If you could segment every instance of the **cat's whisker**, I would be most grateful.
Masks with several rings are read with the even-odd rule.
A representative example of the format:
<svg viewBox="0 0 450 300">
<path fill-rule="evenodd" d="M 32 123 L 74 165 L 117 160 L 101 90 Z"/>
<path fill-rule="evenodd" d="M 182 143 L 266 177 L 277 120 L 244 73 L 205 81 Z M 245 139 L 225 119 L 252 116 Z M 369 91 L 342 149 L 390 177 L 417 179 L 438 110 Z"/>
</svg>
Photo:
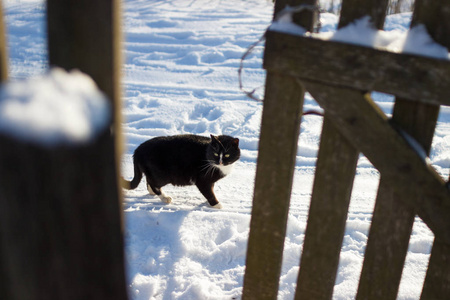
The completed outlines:
<svg viewBox="0 0 450 300">
<path fill-rule="evenodd" d="M 209 160 L 207 160 L 206 163 L 201 170 L 202 171 L 206 171 L 205 174 L 207 176 L 213 176 L 216 168 L 214 164 L 214 163 Z"/>
</svg>

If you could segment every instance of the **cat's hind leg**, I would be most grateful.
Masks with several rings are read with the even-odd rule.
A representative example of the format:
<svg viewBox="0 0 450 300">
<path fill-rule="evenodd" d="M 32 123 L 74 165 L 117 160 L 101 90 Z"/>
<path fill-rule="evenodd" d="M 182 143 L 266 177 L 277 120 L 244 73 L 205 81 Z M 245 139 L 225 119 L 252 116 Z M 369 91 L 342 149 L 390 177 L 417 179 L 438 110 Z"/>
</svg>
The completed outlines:
<svg viewBox="0 0 450 300">
<path fill-rule="evenodd" d="M 149 183 L 147 183 L 147 189 L 150 195 L 156 195 L 154 191 L 152 189 Z"/>
<path fill-rule="evenodd" d="M 150 194 L 153 195 L 157 195 L 161 200 L 163 202 L 167 204 L 171 203 L 172 202 L 172 198 L 164 193 L 161 189 L 162 188 L 155 187 L 150 184 L 147 184 L 147 189 L 148 189 Z"/>
<path fill-rule="evenodd" d="M 161 189 L 160 185 L 159 184 L 161 183 L 155 183 L 155 182 L 151 176 L 150 174 L 146 174 L 147 185 L 147 189 L 150 195 L 157 195 L 161 200 L 163 202 L 167 204 L 171 203 L 172 202 L 172 198 L 164 193 Z"/>
</svg>

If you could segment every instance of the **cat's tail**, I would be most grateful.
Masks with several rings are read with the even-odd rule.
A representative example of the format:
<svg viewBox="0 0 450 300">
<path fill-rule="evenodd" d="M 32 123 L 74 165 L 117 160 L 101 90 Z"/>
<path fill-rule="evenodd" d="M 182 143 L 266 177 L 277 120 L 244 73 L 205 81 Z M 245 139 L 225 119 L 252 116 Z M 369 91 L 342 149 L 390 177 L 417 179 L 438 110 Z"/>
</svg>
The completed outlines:
<svg viewBox="0 0 450 300">
<path fill-rule="evenodd" d="M 123 188 L 131 190 L 131 189 L 135 189 L 139 184 L 142 178 L 142 172 L 137 162 L 136 163 L 136 159 L 133 159 L 134 169 L 134 176 L 132 180 L 130 181 L 127 180 L 122 177 L 121 180 L 121 184 Z"/>
</svg>

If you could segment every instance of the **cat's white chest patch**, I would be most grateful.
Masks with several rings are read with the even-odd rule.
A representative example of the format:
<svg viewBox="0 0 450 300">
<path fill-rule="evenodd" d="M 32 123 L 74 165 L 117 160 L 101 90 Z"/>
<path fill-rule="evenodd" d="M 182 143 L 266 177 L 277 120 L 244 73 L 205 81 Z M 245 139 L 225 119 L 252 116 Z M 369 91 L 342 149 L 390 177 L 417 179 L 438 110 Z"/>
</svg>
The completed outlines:
<svg viewBox="0 0 450 300">
<path fill-rule="evenodd" d="M 229 164 L 231 165 L 215 165 L 215 167 L 219 169 L 223 174 L 223 175 L 227 176 L 226 175 L 230 174 L 233 168 L 233 164 Z"/>
</svg>

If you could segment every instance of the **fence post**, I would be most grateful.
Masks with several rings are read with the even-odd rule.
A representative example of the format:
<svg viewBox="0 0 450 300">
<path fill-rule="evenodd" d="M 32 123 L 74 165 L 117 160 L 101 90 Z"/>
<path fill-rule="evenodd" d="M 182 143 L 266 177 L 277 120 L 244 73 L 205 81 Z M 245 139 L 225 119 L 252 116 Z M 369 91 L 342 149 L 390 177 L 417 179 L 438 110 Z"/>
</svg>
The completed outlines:
<svg viewBox="0 0 450 300">
<path fill-rule="evenodd" d="M 121 30 L 121 0 L 67 0 L 63 1 L 53 0 L 47 0 L 48 43 L 49 59 L 50 66 L 57 66 L 69 70 L 76 68 L 92 77 L 99 87 L 111 100 L 113 109 L 112 131 L 114 136 L 117 155 L 116 163 L 119 163 L 120 154 L 122 150 L 121 129 L 121 86 L 120 82 L 122 61 L 121 50 L 122 35 Z"/>
<path fill-rule="evenodd" d="M 300 124 L 303 105 L 304 89 L 296 78 L 273 72 L 268 72 L 267 77 L 260 138 L 258 160 L 248 246 L 243 291 L 243 299 L 276 299 L 278 291 L 287 221 L 296 157 L 298 138 L 300 131 Z M 275 14 L 287 5 L 314 4 L 315 0 L 276 1 Z M 301 24 L 311 29 L 313 24 Z M 311 23 L 314 18 L 310 17 Z M 269 43 L 277 41 L 266 41 Z"/>
<path fill-rule="evenodd" d="M 121 213 L 121 195 L 118 184 L 118 145 L 120 141 L 120 27 L 120 1 L 80 0 L 61 1 L 49 0 L 47 6 L 49 50 L 50 65 L 62 67 L 68 70 L 76 68 L 91 76 L 110 99 L 114 114 L 110 124 L 92 143 L 49 147 L 20 140 L 0 134 L 0 216 L 0 299 L 127 299 L 124 266 L 123 227 Z"/>
</svg>

